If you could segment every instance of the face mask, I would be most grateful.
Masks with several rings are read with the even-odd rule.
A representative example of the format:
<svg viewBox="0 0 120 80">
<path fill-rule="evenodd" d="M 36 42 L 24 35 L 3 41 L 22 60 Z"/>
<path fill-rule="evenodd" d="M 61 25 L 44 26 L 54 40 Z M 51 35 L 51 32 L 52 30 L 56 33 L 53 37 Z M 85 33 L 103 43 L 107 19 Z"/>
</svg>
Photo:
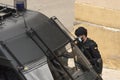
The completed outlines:
<svg viewBox="0 0 120 80">
<path fill-rule="evenodd" d="M 78 37 L 78 41 L 83 42 L 84 40 L 82 36 L 80 37 Z"/>
<path fill-rule="evenodd" d="M 78 38 L 78 39 L 81 43 L 83 40 L 79 37 Z"/>
</svg>

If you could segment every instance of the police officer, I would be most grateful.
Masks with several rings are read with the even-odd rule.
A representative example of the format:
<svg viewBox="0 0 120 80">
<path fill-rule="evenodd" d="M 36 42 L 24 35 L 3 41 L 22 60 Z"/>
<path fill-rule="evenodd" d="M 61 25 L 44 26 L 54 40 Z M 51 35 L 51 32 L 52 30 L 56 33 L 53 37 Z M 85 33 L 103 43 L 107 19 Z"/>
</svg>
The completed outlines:
<svg viewBox="0 0 120 80">
<path fill-rule="evenodd" d="M 79 28 L 75 30 L 75 35 L 77 36 L 78 42 L 77 40 L 77 45 L 79 48 L 90 62 L 92 65 L 95 71 L 99 74 L 103 73 L 102 72 L 103 64 L 100 53 L 98 49 L 98 47 L 96 43 L 96 42 L 91 39 L 87 37 L 87 29 L 83 27 L 79 27 Z"/>
</svg>

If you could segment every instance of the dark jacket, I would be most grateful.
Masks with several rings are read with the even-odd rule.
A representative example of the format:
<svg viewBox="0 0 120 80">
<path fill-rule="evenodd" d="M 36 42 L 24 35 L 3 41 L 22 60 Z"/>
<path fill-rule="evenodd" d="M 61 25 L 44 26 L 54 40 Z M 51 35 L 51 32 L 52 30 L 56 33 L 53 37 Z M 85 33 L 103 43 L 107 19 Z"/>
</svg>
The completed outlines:
<svg viewBox="0 0 120 80">
<path fill-rule="evenodd" d="M 93 67 L 97 73 L 101 74 L 102 72 L 102 67 L 103 65 L 100 53 L 98 49 L 98 47 L 95 41 L 91 40 L 92 39 L 87 38 L 86 42 L 83 43 L 79 42 L 78 41 L 77 45 L 83 53 L 93 66 Z"/>
</svg>

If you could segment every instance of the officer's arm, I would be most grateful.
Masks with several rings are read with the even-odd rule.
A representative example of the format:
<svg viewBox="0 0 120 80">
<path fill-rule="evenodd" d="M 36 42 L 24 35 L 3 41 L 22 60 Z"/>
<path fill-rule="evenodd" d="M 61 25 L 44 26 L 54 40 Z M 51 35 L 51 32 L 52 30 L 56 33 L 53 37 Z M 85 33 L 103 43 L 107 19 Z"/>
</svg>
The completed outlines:
<svg viewBox="0 0 120 80">
<path fill-rule="evenodd" d="M 100 52 L 99 52 L 97 44 L 94 42 L 92 44 L 91 42 L 90 48 L 92 55 L 93 58 L 98 58 L 96 59 L 101 58 Z"/>
<path fill-rule="evenodd" d="M 95 43 L 91 45 L 91 50 L 93 54 L 93 60 L 94 58 L 93 63 L 94 64 L 96 65 L 94 67 L 97 73 L 100 74 L 102 73 L 103 64 L 102 59 L 100 53 L 98 49 L 98 47 L 96 43 Z"/>
</svg>

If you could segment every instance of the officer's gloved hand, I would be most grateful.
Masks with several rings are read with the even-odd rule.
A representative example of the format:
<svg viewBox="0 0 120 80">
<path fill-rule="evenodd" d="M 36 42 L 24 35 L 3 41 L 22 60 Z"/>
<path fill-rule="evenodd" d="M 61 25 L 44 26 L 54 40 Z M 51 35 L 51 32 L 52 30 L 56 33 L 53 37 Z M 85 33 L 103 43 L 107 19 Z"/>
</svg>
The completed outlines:
<svg viewBox="0 0 120 80">
<path fill-rule="evenodd" d="M 96 62 L 101 63 L 102 61 L 102 59 L 100 58 L 96 60 L 98 61 Z"/>
<path fill-rule="evenodd" d="M 96 62 L 99 63 L 103 62 L 102 61 L 102 59 L 101 58 L 97 59 L 96 58 L 89 61 L 93 64 L 96 64 Z"/>
<path fill-rule="evenodd" d="M 93 66 L 96 62 L 96 59 L 92 59 L 90 60 L 89 60 L 92 65 L 93 63 Z"/>
</svg>

